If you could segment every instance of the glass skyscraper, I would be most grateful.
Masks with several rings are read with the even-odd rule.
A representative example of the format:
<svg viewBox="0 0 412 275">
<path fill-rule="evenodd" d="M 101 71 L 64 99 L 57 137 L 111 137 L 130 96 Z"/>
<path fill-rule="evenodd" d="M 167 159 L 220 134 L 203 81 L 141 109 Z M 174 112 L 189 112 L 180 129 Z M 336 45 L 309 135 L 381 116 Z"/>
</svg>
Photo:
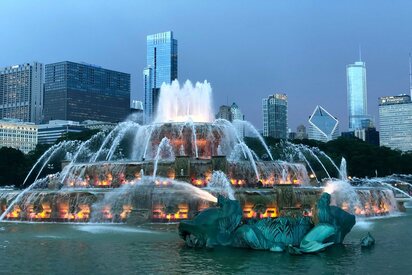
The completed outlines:
<svg viewBox="0 0 412 275">
<path fill-rule="evenodd" d="M 312 114 L 309 118 L 308 138 L 311 139 L 326 142 L 335 139 L 339 136 L 339 121 L 327 111 L 323 108 L 321 106 L 317 106 Z"/>
<path fill-rule="evenodd" d="M 380 145 L 383 146 L 404 151 L 412 151 L 412 106 L 411 97 L 408 95 L 402 95 L 398 96 L 387 96 L 379 98 L 379 109 L 380 131 Z"/>
<path fill-rule="evenodd" d="M 370 125 L 371 121 L 371 117 L 367 114 L 367 90 L 366 75 L 366 71 L 365 62 L 359 61 L 353 64 L 349 64 L 346 69 L 347 73 L 347 94 L 349 121 L 349 130 L 352 131 L 359 129 L 365 128 L 365 125 Z"/>
<path fill-rule="evenodd" d="M 44 117 L 44 123 L 53 120 L 68 120 L 81 122 L 87 120 L 92 120 L 108 122 L 117 122 L 122 121 L 127 117 L 130 112 L 130 74 L 105 69 L 94 65 L 64 61 L 56 63 L 45 65 Z"/>
<path fill-rule="evenodd" d="M 262 99 L 263 121 L 263 135 L 267 137 L 273 137 L 279 139 L 287 139 L 287 98 L 286 94 L 280 94 L 276 94 L 268 96 L 270 97 Z"/>
<path fill-rule="evenodd" d="M 25 122 L 40 123 L 42 118 L 43 100 L 43 64 L 36 62 L 22 64 L 1 68 L 0 69 L 0 118 L 7 118 L 18 119 Z"/>
<path fill-rule="evenodd" d="M 174 80 L 177 79 L 178 73 L 178 58 L 177 40 L 173 38 L 173 32 L 171 31 L 149 35 L 147 37 L 147 63 L 146 67 L 143 71 L 144 91 L 144 103 L 145 123 L 150 122 L 153 118 L 157 105 L 161 85 L 164 83 L 169 84 Z"/>
</svg>

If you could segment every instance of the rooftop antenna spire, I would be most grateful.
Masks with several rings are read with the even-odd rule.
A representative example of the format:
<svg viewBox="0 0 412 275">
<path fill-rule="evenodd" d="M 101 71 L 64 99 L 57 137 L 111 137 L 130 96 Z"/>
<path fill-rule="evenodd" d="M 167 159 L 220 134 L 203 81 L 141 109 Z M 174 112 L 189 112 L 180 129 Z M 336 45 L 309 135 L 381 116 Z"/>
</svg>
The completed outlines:
<svg viewBox="0 0 412 275">
<path fill-rule="evenodd" d="M 359 61 L 362 61 L 362 53 L 361 44 L 359 44 Z"/>
<path fill-rule="evenodd" d="M 412 60 L 411 53 L 409 53 L 409 74 L 410 94 L 412 98 Z"/>
</svg>

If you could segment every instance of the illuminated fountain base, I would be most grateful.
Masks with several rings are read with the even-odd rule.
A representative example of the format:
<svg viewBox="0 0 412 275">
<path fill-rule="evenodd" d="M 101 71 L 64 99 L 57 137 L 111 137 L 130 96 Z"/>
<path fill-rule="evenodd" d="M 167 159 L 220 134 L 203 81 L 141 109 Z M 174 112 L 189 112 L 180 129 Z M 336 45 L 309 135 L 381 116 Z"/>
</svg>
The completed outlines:
<svg viewBox="0 0 412 275">
<path fill-rule="evenodd" d="M 201 210 L 214 205 L 210 198 L 194 195 L 192 189 L 180 189 L 173 186 L 152 184 L 139 186 L 135 185 L 129 185 L 119 188 L 72 190 L 63 191 L 43 190 L 36 190 L 26 193 L 19 203 L 16 203 L 6 216 L 4 220 L 15 221 L 48 222 L 73 222 L 122 223 L 139 224 L 149 222 L 172 222 L 184 219 L 190 219 Z M 272 188 L 263 189 L 251 188 L 236 189 L 235 198 L 240 201 L 245 219 L 257 219 L 269 217 L 290 216 L 288 217 L 310 216 L 316 212 L 316 203 L 324 189 L 312 187 L 298 187 L 290 185 L 277 185 Z M 371 188 L 355 189 L 360 199 L 359 205 L 353 205 L 349 202 L 342 202 L 337 205 L 348 211 L 361 216 L 386 215 L 396 210 L 398 206 L 394 202 L 393 192 L 387 189 Z M 0 208 L 2 213 L 19 192 L 15 191 L 3 191 L 0 195 Z"/>
</svg>

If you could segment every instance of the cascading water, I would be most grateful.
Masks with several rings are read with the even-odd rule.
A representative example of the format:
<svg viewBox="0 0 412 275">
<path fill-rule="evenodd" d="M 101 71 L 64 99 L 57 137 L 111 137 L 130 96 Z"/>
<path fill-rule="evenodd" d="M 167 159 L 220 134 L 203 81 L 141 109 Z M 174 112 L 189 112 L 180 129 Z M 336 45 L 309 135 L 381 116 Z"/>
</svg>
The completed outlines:
<svg viewBox="0 0 412 275">
<path fill-rule="evenodd" d="M 208 184 L 207 186 L 207 190 L 211 191 L 212 193 L 216 193 L 228 197 L 228 198 L 233 200 L 235 199 L 234 192 L 234 191 L 228 179 L 225 174 L 221 171 L 215 171 L 212 175 L 211 179 Z"/>
<path fill-rule="evenodd" d="M 162 85 L 155 123 L 140 125 L 132 121 L 126 121 L 119 124 L 110 132 L 101 132 L 84 142 L 64 142 L 53 146 L 39 159 L 25 179 L 25 183 L 31 178 L 35 178 L 34 182 L 22 192 L 0 191 L 0 209 L 4 209 L 5 201 L 7 210 L 1 214 L 0 221 L 12 211 L 14 220 L 58 221 L 106 221 L 123 222 L 126 215 L 134 215 L 168 220 L 183 219 L 212 203 L 217 199 L 209 192 L 235 198 L 234 188 L 243 188 L 239 192 L 248 193 L 250 189 L 265 188 L 265 192 L 258 192 L 260 196 L 268 196 L 277 190 L 277 185 L 292 185 L 297 197 L 304 196 L 300 189 L 317 194 L 319 188 L 309 186 L 318 184 L 316 172 L 331 177 L 323 161 L 328 160 L 336 167 L 332 160 L 322 152 L 307 146 L 284 143 L 283 155 L 274 160 L 275 147 L 269 148 L 260 134 L 250 123 L 242 121 L 229 122 L 223 119 L 213 120 L 210 85 L 206 82 L 193 85 L 188 81 L 182 86 L 176 81 L 169 85 Z M 393 208 L 390 204 L 392 191 L 387 188 L 353 188 L 347 181 L 327 183 L 326 191 L 333 186 L 332 196 L 337 203 L 346 203 L 349 210 L 369 214 L 371 210 L 364 205 L 371 204 L 379 210 Z M 46 165 L 57 156 L 66 164 L 61 172 L 40 178 Z M 243 135 L 246 131 L 264 147 L 263 155 L 267 155 L 263 160 L 246 144 Z M 340 175 L 345 180 L 345 162 L 343 158 Z M 275 215 L 274 205 L 268 205 L 271 215 Z M 309 179 L 306 167 L 310 170 L 312 180 Z M 285 202 L 290 207 L 294 207 L 291 202 Z"/>
<path fill-rule="evenodd" d="M 197 140 L 196 129 L 194 124 L 193 121 L 189 121 L 188 123 L 192 129 L 193 144 L 194 144 L 195 157 L 197 158 L 199 157 L 197 144 Z"/>
<path fill-rule="evenodd" d="M 168 159 L 170 160 L 174 158 L 173 148 L 170 145 L 170 141 L 165 136 L 160 143 L 155 157 L 154 164 L 153 179 L 157 178 L 156 177 L 159 159 Z M 163 156 L 162 157 L 162 152 L 165 155 Z"/>
<path fill-rule="evenodd" d="M 292 160 L 295 158 L 299 159 L 303 159 L 307 165 L 310 169 L 313 175 L 318 179 L 319 177 L 314 170 L 314 164 L 317 164 L 321 166 L 322 170 L 325 174 L 328 179 L 331 179 L 331 176 L 329 172 L 326 168 L 325 165 L 317 155 L 316 153 L 325 154 L 317 148 L 311 148 L 306 145 L 302 144 L 294 144 L 289 142 L 285 142 L 281 141 L 280 145 L 282 152 L 282 158 Z M 314 159 L 314 163 L 310 165 L 309 157 Z M 328 157 L 331 162 L 333 161 Z M 336 165 L 333 163 L 334 167 Z M 307 156 L 304 155 L 307 154 Z"/>
<path fill-rule="evenodd" d="M 332 165 L 336 170 L 338 175 L 338 176 L 342 177 L 341 173 L 340 175 L 340 170 L 336 165 L 334 161 L 326 154 L 318 148 L 313 149 L 319 154 L 327 159 Z"/>
<path fill-rule="evenodd" d="M 339 171 L 340 169 L 341 180 L 346 181 L 348 180 L 347 173 L 347 166 L 346 159 L 342 157 L 340 167 Z"/>
<path fill-rule="evenodd" d="M 331 204 L 340 206 L 344 203 L 348 203 L 346 204 L 345 209 L 352 213 L 356 213 L 355 212 L 356 207 L 360 207 L 361 203 L 358 195 L 353 186 L 350 185 L 347 181 L 339 180 L 328 180 L 324 188 L 324 192 L 331 194 Z"/>
<path fill-rule="evenodd" d="M 39 171 L 32 184 L 21 192 L 19 194 L 9 205 L 6 209 L 1 215 L 0 217 L 0 221 L 2 221 L 7 214 L 9 213 L 16 203 L 17 203 L 22 199 L 24 195 L 39 185 L 44 183 L 46 181 L 42 180 L 38 180 L 38 178 L 46 165 L 50 162 L 50 161 L 60 150 L 66 146 L 71 146 L 77 143 L 78 142 L 72 141 L 64 141 L 57 146 L 55 147 L 51 147 L 54 148 L 50 151 L 46 151 L 45 155 L 49 157 L 44 161 L 42 166 Z M 33 169 L 32 169 L 29 174 L 33 171 Z M 29 176 L 27 176 L 26 179 L 27 180 Z M 43 157 L 39 158 L 42 159 Z"/>
<path fill-rule="evenodd" d="M 357 215 L 365 216 L 386 215 L 397 211 L 397 203 L 393 192 L 387 188 L 369 188 L 364 186 L 356 187 L 352 186 L 348 181 L 338 180 L 328 180 L 324 188 L 324 192 L 331 194 L 331 203 L 338 206 L 351 213 Z"/>
<path fill-rule="evenodd" d="M 274 160 L 269 148 L 263 139 L 263 138 L 257 130 L 250 122 L 241 120 L 234 120 L 233 122 L 235 126 L 239 125 L 242 127 L 235 127 L 238 128 L 245 128 L 253 134 L 253 138 L 254 137 L 258 138 L 260 142 L 263 146 L 265 148 L 266 152 L 272 161 Z"/>
<path fill-rule="evenodd" d="M 176 79 L 169 85 L 164 83 L 161 87 L 161 91 L 158 104 L 158 111 L 155 119 L 155 123 L 178 122 L 185 122 L 189 121 L 202 122 L 213 122 L 212 97 L 212 90 L 210 85 L 206 80 L 202 83 L 197 82 L 194 86 L 190 81 L 186 81 L 182 87 Z"/>
</svg>

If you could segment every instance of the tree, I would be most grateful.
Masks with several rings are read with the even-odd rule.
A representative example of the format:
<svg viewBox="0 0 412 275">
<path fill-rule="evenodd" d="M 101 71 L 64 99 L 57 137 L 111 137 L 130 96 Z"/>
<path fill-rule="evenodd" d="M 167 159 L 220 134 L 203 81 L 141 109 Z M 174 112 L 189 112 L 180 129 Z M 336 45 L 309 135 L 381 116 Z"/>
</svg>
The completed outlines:
<svg viewBox="0 0 412 275">
<path fill-rule="evenodd" d="M 292 143 L 306 145 L 310 147 L 317 147 L 331 158 L 338 167 L 343 156 L 347 162 L 348 175 L 352 176 L 361 177 L 387 176 L 393 174 L 412 174 L 412 152 L 403 152 L 385 147 L 381 147 L 367 143 L 359 139 L 355 138 L 341 137 L 326 143 L 314 140 L 293 140 Z M 251 149 L 256 150 L 257 155 L 260 156 L 265 152 L 263 147 L 256 138 L 248 138 L 245 141 Z M 272 138 L 265 138 L 266 142 L 272 149 L 272 154 L 277 155 L 274 151 L 280 141 Z M 333 167 L 327 166 L 331 164 L 322 159 L 329 172 L 333 171 Z M 316 170 L 317 163 L 313 163 L 313 168 Z M 287 161 L 289 159 L 282 159 Z"/>
<path fill-rule="evenodd" d="M 0 186 L 10 185 L 14 185 L 18 187 L 21 186 L 28 171 L 28 167 L 26 158 L 23 152 L 19 150 L 12 148 L 6 147 L 2 147 L 0 150 Z"/>
<path fill-rule="evenodd" d="M 62 141 L 73 140 L 85 141 L 89 139 L 100 131 L 101 130 L 93 129 L 86 129 L 86 130 L 79 132 L 70 132 L 66 133 L 55 142 L 58 143 Z"/>
</svg>

